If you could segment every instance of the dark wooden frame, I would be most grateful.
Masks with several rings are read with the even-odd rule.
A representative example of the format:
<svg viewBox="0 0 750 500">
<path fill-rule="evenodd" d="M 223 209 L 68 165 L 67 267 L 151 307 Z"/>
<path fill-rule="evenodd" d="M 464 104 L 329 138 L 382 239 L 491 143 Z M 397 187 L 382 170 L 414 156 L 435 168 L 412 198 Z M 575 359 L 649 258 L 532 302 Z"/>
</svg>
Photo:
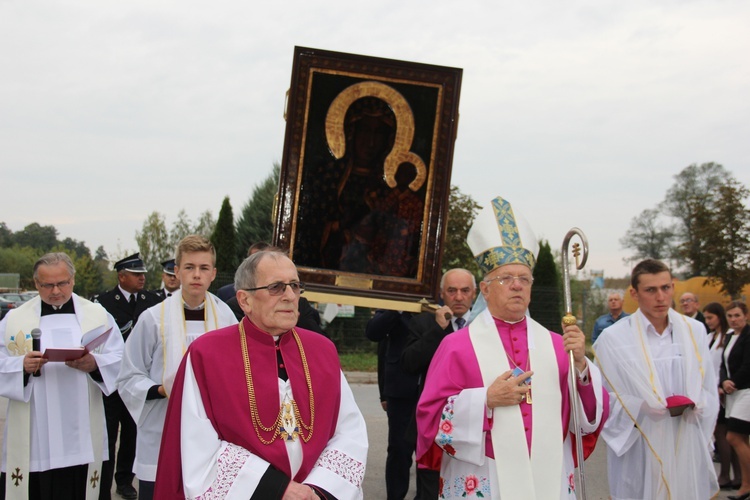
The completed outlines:
<svg viewBox="0 0 750 500">
<path fill-rule="evenodd" d="M 328 294 L 411 302 L 423 299 L 437 299 L 441 274 L 441 257 L 447 220 L 453 152 L 457 130 L 461 69 L 340 53 L 295 46 L 293 68 L 286 115 L 287 123 L 277 204 L 274 214 L 274 244 L 288 249 L 308 290 Z M 330 226 L 316 207 L 331 196 L 337 196 L 335 206 L 326 206 L 342 212 L 342 197 L 351 176 L 342 174 L 343 157 L 337 153 L 333 122 L 340 123 L 340 151 L 345 149 L 344 141 L 351 146 L 346 130 L 349 108 L 362 93 L 388 103 L 386 112 L 395 125 L 390 131 L 394 142 L 380 151 L 403 149 L 403 155 L 394 163 L 384 162 L 383 171 L 388 187 L 380 193 L 395 193 L 395 174 L 405 163 L 413 163 L 415 177 L 408 186 L 422 186 L 411 194 L 424 204 L 412 213 L 422 212 L 420 244 L 413 244 L 403 260 L 410 262 L 404 275 L 389 275 L 382 272 L 387 265 L 370 256 L 366 265 L 343 270 L 345 258 L 333 266 L 324 264 L 326 257 L 317 249 L 327 242 Z M 398 135 L 409 129 L 412 136 L 407 143 L 401 142 Z M 323 172 L 331 172 L 337 182 L 327 182 Z M 401 241 L 381 235 L 379 241 Z M 363 255 L 350 250 L 354 257 Z"/>
</svg>

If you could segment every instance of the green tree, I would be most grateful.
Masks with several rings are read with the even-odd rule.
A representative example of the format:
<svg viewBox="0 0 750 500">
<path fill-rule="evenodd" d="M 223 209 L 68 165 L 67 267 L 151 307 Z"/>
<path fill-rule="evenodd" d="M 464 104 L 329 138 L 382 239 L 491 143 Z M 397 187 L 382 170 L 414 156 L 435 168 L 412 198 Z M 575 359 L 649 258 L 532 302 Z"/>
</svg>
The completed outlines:
<svg viewBox="0 0 750 500">
<path fill-rule="evenodd" d="M 58 244 L 57 238 L 58 232 L 54 226 L 42 226 L 35 222 L 28 225 L 21 231 L 14 233 L 13 238 L 16 245 L 23 247 L 29 247 L 41 250 L 44 252 L 48 252 Z"/>
<path fill-rule="evenodd" d="M 35 289 L 35 285 L 33 279 L 33 266 L 36 261 L 44 252 L 40 250 L 29 247 L 21 247 L 16 245 L 8 248 L 0 248 L 0 273 L 18 273 L 20 276 L 20 286 L 25 289 Z"/>
<path fill-rule="evenodd" d="M 280 163 L 274 162 L 271 174 L 254 188 L 250 198 L 243 207 L 236 224 L 237 246 L 237 255 L 239 262 L 245 258 L 248 248 L 254 243 L 263 241 L 271 243 L 273 236 L 273 227 L 272 214 L 274 199 L 278 189 L 280 174 Z"/>
<path fill-rule="evenodd" d="M 85 255 L 90 257 L 91 255 L 90 249 L 86 246 L 85 242 L 78 241 L 68 237 L 61 241 L 60 244 L 66 253 L 74 253 L 79 256 Z"/>
<path fill-rule="evenodd" d="M 74 264 L 76 271 L 74 292 L 83 297 L 89 297 L 103 290 L 104 286 L 102 271 L 98 264 L 88 254 L 74 257 Z"/>
<path fill-rule="evenodd" d="M 466 242 L 468 232 L 478 212 L 481 208 L 470 195 L 463 194 L 457 186 L 451 186 L 449 198 L 449 209 L 447 229 L 443 247 L 442 268 L 443 273 L 452 268 L 465 268 L 480 278 L 479 270 L 473 255 Z"/>
<path fill-rule="evenodd" d="M 676 219 L 678 223 L 676 233 L 680 242 L 676 253 L 686 264 L 689 277 L 705 275 L 711 256 L 705 252 L 704 242 L 700 235 L 703 231 L 700 227 L 708 222 L 705 212 L 704 207 L 711 205 L 715 197 L 715 188 L 732 175 L 722 165 L 712 162 L 699 165 L 693 164 L 687 167 L 674 177 L 676 182 L 667 192 L 664 200 L 661 205 L 662 211 Z"/>
<path fill-rule="evenodd" d="M 217 220 L 214 219 L 210 210 L 207 210 L 200 215 L 198 220 L 194 226 L 192 233 L 200 235 L 209 238 L 213 231 Z M 187 235 L 186 233 L 183 237 Z"/>
<path fill-rule="evenodd" d="M 223 200 L 218 219 L 212 235 L 211 239 L 216 251 L 216 265 L 218 273 L 233 273 L 236 269 L 237 265 L 236 236 L 233 217 L 233 213 L 229 197 L 227 196 Z"/>
<path fill-rule="evenodd" d="M 0 248 L 4 248 L 9 247 L 13 245 L 13 233 L 7 226 L 5 222 L 0 222 Z"/>
<path fill-rule="evenodd" d="M 663 260 L 672 257 L 675 238 L 675 232 L 673 228 L 665 225 L 659 221 L 660 214 L 657 209 L 647 209 L 632 219 L 626 235 L 620 239 L 620 243 L 623 248 L 632 250 L 633 254 L 625 261 L 638 261 L 648 258 Z"/>
<path fill-rule="evenodd" d="M 176 253 L 176 248 L 179 242 L 185 237 L 191 234 L 199 234 L 194 232 L 194 229 L 185 209 L 181 209 L 178 213 L 176 222 L 169 225 L 169 246 L 173 249 L 173 253 Z"/>
<path fill-rule="evenodd" d="M 95 255 L 94 260 L 97 261 L 109 261 L 108 256 L 104 248 L 100 245 L 95 251 Z"/>
<path fill-rule="evenodd" d="M 147 269 L 146 280 L 146 289 L 152 289 L 158 287 L 161 279 L 161 262 L 173 257 L 174 251 L 169 245 L 169 235 L 167 230 L 164 216 L 158 212 L 155 211 L 150 214 L 144 222 L 141 231 L 137 231 L 135 237 L 141 257 L 145 264 Z"/>
<path fill-rule="evenodd" d="M 739 298 L 743 287 L 750 282 L 750 212 L 743 202 L 750 195 L 750 191 L 736 179 L 729 176 L 718 188 L 710 206 L 704 208 L 708 223 L 697 227 L 696 236 L 701 239 L 704 252 L 712 257 L 706 261 L 705 273 L 709 276 L 708 282 L 719 283 L 723 291 L 735 299 Z"/>
<path fill-rule="evenodd" d="M 537 262 L 533 272 L 534 282 L 531 292 L 531 301 L 529 306 L 530 316 L 548 329 L 554 331 L 559 331 L 561 327 L 561 306 L 560 275 L 548 240 L 541 240 Z"/>
</svg>

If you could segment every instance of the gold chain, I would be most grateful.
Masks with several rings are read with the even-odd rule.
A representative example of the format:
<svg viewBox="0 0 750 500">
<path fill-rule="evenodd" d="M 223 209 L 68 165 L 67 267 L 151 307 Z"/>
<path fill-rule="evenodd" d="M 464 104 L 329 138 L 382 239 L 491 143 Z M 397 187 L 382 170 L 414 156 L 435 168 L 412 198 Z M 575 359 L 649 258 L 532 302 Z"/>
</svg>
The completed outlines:
<svg viewBox="0 0 750 500">
<path fill-rule="evenodd" d="M 241 345 L 248 392 L 248 397 L 253 427 L 259 440 L 266 445 L 273 443 L 281 433 L 281 425 L 283 418 L 284 408 L 283 401 L 280 408 L 279 413 L 274 423 L 269 427 L 263 425 L 258 413 L 249 359 L 246 337 L 243 322 L 239 323 Z M 300 431 L 300 436 L 304 442 L 308 442 L 312 438 L 315 414 L 314 397 L 309 368 L 306 359 L 305 353 L 300 339 L 296 331 L 292 328 L 292 334 L 297 344 L 300 354 L 304 372 L 309 394 L 310 420 L 309 426 L 302 421 L 298 406 L 292 398 L 291 402 L 296 421 L 299 425 L 307 431 L 306 438 Z M 261 430 L 266 433 L 274 432 L 269 441 L 265 439 L 261 436 Z"/>
</svg>

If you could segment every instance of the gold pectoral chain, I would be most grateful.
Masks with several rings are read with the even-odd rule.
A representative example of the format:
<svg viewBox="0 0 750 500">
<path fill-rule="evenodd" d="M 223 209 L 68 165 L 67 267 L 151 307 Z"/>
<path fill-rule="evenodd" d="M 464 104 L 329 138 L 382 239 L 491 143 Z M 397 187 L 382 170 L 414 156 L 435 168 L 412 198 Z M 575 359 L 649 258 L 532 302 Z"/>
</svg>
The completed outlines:
<svg viewBox="0 0 750 500">
<path fill-rule="evenodd" d="M 294 441 L 298 434 L 304 442 L 308 442 L 312 437 L 315 414 L 314 397 L 309 368 L 301 341 L 296 331 L 292 329 L 292 334 L 297 344 L 300 354 L 309 394 L 310 421 L 309 425 L 303 422 L 296 401 L 292 400 L 282 402 L 278 415 L 274 423 L 270 426 L 264 426 L 258 413 L 250 364 L 246 337 L 243 325 L 241 321 L 239 325 L 241 346 L 248 391 L 248 397 L 252 423 L 258 438 L 265 445 L 271 444 L 280 436 L 284 439 L 288 439 L 289 435 L 284 424 L 289 424 L 292 412 L 299 426 L 307 432 L 307 436 L 295 431 L 291 435 Z M 268 441 L 261 436 L 261 430 L 266 433 L 274 433 Z"/>
</svg>

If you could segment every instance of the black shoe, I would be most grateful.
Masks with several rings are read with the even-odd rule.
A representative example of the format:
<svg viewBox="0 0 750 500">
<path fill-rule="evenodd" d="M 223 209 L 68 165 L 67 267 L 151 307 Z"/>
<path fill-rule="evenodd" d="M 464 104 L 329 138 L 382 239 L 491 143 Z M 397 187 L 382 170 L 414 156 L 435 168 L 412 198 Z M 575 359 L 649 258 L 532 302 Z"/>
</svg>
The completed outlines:
<svg viewBox="0 0 750 500">
<path fill-rule="evenodd" d="M 127 500 L 137 500 L 138 496 L 137 492 L 133 486 L 129 484 L 124 485 L 118 485 L 116 489 L 116 493 L 123 498 Z"/>
<path fill-rule="evenodd" d="M 726 482 L 728 483 L 719 484 L 720 489 L 723 490 L 732 490 L 739 489 L 739 485 L 732 484 L 731 482 Z"/>
</svg>

